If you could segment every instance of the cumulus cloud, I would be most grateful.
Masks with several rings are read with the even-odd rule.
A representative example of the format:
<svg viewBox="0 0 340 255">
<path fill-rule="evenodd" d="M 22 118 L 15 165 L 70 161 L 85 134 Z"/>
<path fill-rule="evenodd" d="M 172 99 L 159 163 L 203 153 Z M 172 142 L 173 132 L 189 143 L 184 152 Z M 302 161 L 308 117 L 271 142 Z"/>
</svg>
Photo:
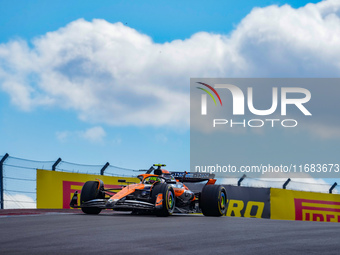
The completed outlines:
<svg viewBox="0 0 340 255">
<path fill-rule="evenodd" d="M 156 134 L 155 137 L 156 141 L 162 143 L 167 143 L 168 139 L 166 135 L 164 134 L 158 133 L 160 134 Z"/>
<path fill-rule="evenodd" d="M 95 127 L 90 128 L 83 131 L 62 131 L 56 132 L 56 136 L 59 141 L 64 142 L 68 141 L 70 138 L 74 137 L 84 139 L 93 143 L 99 143 L 103 142 L 105 137 L 106 137 L 106 133 L 104 129 L 103 128 L 99 126 L 95 126 Z"/>
<path fill-rule="evenodd" d="M 66 142 L 68 138 L 71 134 L 71 132 L 67 131 L 58 131 L 57 133 L 56 131 L 56 136 L 58 140 L 62 142 Z"/>
<path fill-rule="evenodd" d="M 58 107 L 75 110 L 81 120 L 112 125 L 158 126 L 189 127 L 189 77 L 339 77 L 340 63 L 340 1 L 330 0 L 314 4 L 309 4 L 296 10 L 288 5 L 278 6 L 274 5 L 263 8 L 254 8 L 229 35 L 214 34 L 203 32 L 199 32 L 184 40 L 176 40 L 162 44 L 154 43 L 150 37 L 120 23 L 112 24 L 104 20 L 96 19 L 90 22 L 82 19 L 77 20 L 60 29 L 33 39 L 30 46 L 24 40 L 15 40 L 0 45 L 0 80 L 2 90 L 10 95 L 12 103 L 24 110 L 28 111 L 40 106 Z"/>
<path fill-rule="evenodd" d="M 86 131 L 80 133 L 80 136 L 89 141 L 94 142 L 102 142 L 106 135 L 106 134 L 105 130 L 101 127 L 99 126 L 98 126 L 91 128 L 86 130 Z"/>
</svg>

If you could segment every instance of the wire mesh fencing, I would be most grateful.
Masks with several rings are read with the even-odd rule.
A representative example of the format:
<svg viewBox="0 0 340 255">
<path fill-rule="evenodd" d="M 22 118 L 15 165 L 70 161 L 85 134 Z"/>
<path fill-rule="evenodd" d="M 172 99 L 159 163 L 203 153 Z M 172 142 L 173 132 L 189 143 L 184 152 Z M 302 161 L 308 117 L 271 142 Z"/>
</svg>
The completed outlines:
<svg viewBox="0 0 340 255">
<path fill-rule="evenodd" d="M 4 209 L 17 208 L 36 208 L 36 169 L 52 170 L 54 165 L 58 163 L 55 167 L 55 171 L 69 172 L 74 173 L 92 174 L 99 175 L 104 166 L 105 165 L 91 165 L 81 164 L 64 161 L 57 162 L 55 161 L 44 161 L 25 159 L 16 157 L 8 156 L 3 163 L 2 170 L 2 188 L 1 187 L 2 195 L 1 200 Z M 134 177 L 134 176 L 138 175 L 139 170 L 123 168 L 110 165 L 105 168 L 105 175 L 116 176 Z M 0 155 L 0 159 L 4 157 Z"/>
</svg>

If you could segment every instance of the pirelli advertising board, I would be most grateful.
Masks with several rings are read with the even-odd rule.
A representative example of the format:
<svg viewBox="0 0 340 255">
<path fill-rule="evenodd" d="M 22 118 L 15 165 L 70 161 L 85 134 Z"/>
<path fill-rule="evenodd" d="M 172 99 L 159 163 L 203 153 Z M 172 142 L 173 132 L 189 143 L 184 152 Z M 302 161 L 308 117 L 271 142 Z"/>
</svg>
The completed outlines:
<svg viewBox="0 0 340 255">
<path fill-rule="evenodd" d="M 118 191 L 123 187 L 118 183 L 118 179 L 122 179 L 122 178 L 128 182 L 139 182 L 138 178 L 117 177 L 105 176 L 91 175 L 87 174 L 71 173 L 61 172 L 46 170 L 41 170 L 37 169 L 37 209 L 68 209 L 72 196 L 75 191 L 81 191 L 82 185 L 87 181 L 94 180 L 99 177 L 104 183 L 106 188 L 115 189 Z"/>
<path fill-rule="evenodd" d="M 279 189 L 271 188 L 271 219 L 293 220 L 306 221 L 336 222 L 340 222 L 340 195 L 298 191 Z"/>
</svg>

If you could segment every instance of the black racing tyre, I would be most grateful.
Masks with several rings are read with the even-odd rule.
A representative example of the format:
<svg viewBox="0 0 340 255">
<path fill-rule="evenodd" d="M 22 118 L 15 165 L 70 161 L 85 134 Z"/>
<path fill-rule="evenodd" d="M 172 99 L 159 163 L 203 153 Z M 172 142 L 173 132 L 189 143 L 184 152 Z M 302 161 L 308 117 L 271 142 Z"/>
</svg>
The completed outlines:
<svg viewBox="0 0 340 255">
<path fill-rule="evenodd" d="M 155 212 L 156 216 L 164 217 L 169 216 L 174 212 L 175 206 L 175 194 L 173 189 L 171 185 L 164 183 L 156 183 L 152 189 L 152 195 L 151 193 L 152 198 L 152 202 L 155 203 L 157 198 L 157 196 L 160 192 L 163 195 L 162 206 L 160 209 L 155 208 Z"/>
<path fill-rule="evenodd" d="M 104 198 L 102 193 L 100 191 L 99 193 L 98 185 L 100 185 L 98 181 L 87 181 L 82 188 L 81 193 L 80 200 L 82 205 L 85 202 L 95 199 Z M 101 208 L 93 207 L 82 207 L 81 209 L 84 213 L 89 214 L 98 214 L 100 213 L 102 209 Z"/>
<path fill-rule="evenodd" d="M 224 187 L 220 185 L 205 185 L 201 193 L 200 200 L 200 207 L 204 216 L 221 216 L 225 214 L 226 214 L 227 206 L 226 207 L 227 199 L 227 195 L 226 191 Z"/>
</svg>

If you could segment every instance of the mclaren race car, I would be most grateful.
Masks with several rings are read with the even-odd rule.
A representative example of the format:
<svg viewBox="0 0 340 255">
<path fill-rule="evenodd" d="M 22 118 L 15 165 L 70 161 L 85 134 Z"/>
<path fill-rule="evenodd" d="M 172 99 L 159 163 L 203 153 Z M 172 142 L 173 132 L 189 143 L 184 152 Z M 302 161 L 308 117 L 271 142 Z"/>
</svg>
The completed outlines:
<svg viewBox="0 0 340 255">
<path fill-rule="evenodd" d="M 105 189 L 102 180 L 91 181 L 87 181 L 82 188 L 80 195 L 80 205 L 78 205 L 78 192 L 76 191 L 71 200 L 70 207 L 75 208 L 80 208 L 85 214 L 99 214 L 102 209 L 111 209 L 117 211 L 131 211 L 136 214 L 151 213 L 160 216 L 168 216 L 174 213 L 198 213 L 202 212 L 205 216 L 223 216 L 226 212 L 227 194 L 225 188 L 220 185 L 214 185 L 216 181 L 213 174 L 203 173 L 171 172 L 160 168 L 166 165 L 159 164 L 155 164 L 144 174 L 137 175 L 141 182 L 137 184 L 130 184 L 124 187 L 114 195 L 111 189 Z M 194 183 L 207 181 L 201 192 L 193 192 L 183 183 Z M 127 182 L 124 180 L 117 180 L 120 182 Z"/>
</svg>

